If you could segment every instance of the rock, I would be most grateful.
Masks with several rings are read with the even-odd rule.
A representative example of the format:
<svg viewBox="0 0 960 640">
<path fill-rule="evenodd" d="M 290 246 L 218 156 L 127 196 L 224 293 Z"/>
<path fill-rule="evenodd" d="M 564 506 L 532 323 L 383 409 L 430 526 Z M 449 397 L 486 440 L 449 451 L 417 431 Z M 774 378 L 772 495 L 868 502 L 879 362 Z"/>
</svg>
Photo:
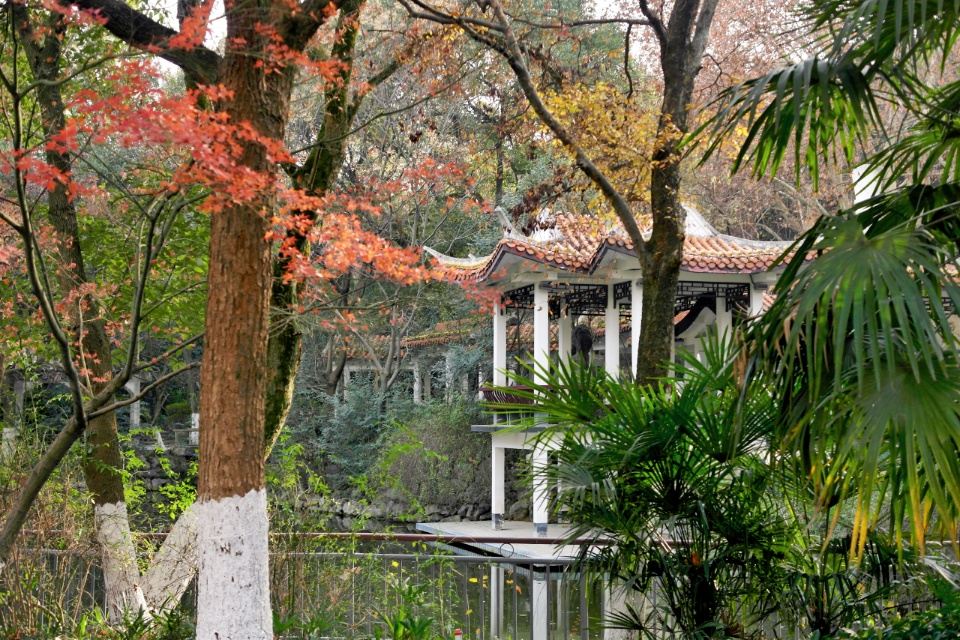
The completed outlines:
<svg viewBox="0 0 960 640">
<path fill-rule="evenodd" d="M 518 501 L 511 505 L 507 511 L 506 515 L 506 519 L 520 521 L 528 520 L 530 515 L 529 506 L 525 501 Z"/>
</svg>

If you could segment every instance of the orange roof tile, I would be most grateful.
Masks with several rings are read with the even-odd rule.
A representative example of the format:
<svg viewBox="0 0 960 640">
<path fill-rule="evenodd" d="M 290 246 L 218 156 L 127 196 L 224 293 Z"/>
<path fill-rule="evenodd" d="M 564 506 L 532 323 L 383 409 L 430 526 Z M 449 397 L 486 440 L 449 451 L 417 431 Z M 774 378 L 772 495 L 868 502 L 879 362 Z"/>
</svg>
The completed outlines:
<svg viewBox="0 0 960 640">
<path fill-rule="evenodd" d="M 605 252 L 611 250 L 632 255 L 633 244 L 619 224 L 611 226 L 595 216 L 562 214 L 546 222 L 539 230 L 525 238 L 507 237 L 500 240 L 491 254 L 470 263 L 452 259 L 445 265 L 453 278 L 460 281 L 484 281 L 493 274 L 505 256 L 514 255 L 563 270 L 590 273 L 597 267 Z M 684 242 L 682 268 L 688 272 L 709 273 L 732 273 L 751 274 L 769 270 L 790 243 L 753 241 L 721 234 L 711 227 L 699 214 L 688 209 L 687 235 Z M 691 225 L 690 216 L 696 216 Z"/>
</svg>

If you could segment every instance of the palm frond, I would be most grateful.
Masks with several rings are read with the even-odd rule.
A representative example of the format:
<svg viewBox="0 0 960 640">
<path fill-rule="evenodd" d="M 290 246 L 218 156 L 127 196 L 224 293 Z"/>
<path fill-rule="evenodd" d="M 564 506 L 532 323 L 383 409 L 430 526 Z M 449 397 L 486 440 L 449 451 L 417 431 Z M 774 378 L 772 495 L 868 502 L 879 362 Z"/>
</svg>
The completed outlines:
<svg viewBox="0 0 960 640">
<path fill-rule="evenodd" d="M 830 49 L 836 56 L 851 51 L 864 65 L 879 66 L 901 66 L 905 64 L 928 63 L 934 54 L 939 54 L 944 59 L 956 40 L 960 26 L 960 2 L 953 0 L 814 0 L 804 11 L 812 31 L 826 32 Z"/>
<path fill-rule="evenodd" d="M 867 175 L 877 176 L 876 189 L 881 192 L 889 190 L 899 181 L 905 179 L 916 185 L 937 181 L 942 184 L 960 182 L 960 82 L 953 82 L 938 89 L 930 91 L 924 98 L 921 115 L 903 135 L 871 157 L 865 165 Z"/>
<path fill-rule="evenodd" d="M 775 384 L 780 402 L 781 442 L 786 451 L 798 451 L 809 473 L 817 474 L 819 501 L 825 505 L 854 493 L 858 501 L 854 552 L 862 552 L 866 530 L 875 525 L 881 501 L 893 498 L 904 508 L 899 512 L 913 523 L 913 537 L 922 543 L 931 503 L 945 522 L 953 522 L 960 511 L 960 448 L 958 343 L 950 318 L 960 302 L 956 262 L 960 225 L 957 184 L 935 187 L 913 187 L 873 199 L 837 217 L 821 219 L 800 242 L 776 291 L 778 298 L 768 314 L 753 327 L 752 346 Z M 819 253 L 816 259 L 803 266 L 810 252 Z"/>
<path fill-rule="evenodd" d="M 884 170 L 877 178 L 883 187 L 896 181 L 910 169 L 915 175 L 924 176 L 947 160 L 949 180 L 957 160 L 956 87 L 932 90 L 922 78 L 936 60 L 945 65 L 960 33 L 960 0 L 814 0 L 805 10 L 811 32 L 822 34 L 814 40 L 817 47 L 815 54 L 724 91 L 714 102 L 715 114 L 689 137 L 688 143 L 696 142 L 708 132 L 708 142 L 701 163 L 714 154 L 743 125 L 747 131 L 733 165 L 734 173 L 749 164 L 754 175 L 774 175 L 792 147 L 797 178 L 805 168 L 816 189 L 823 163 L 837 163 L 838 156 L 852 164 L 859 146 L 868 147 L 869 136 L 875 129 L 885 136 L 877 105 L 883 98 L 893 102 L 899 111 L 909 113 L 915 122 L 907 138 L 889 148 L 886 160 L 873 165 Z"/>
<path fill-rule="evenodd" d="M 690 136 L 693 141 L 709 131 L 709 140 L 701 162 L 705 162 L 742 125 L 748 131 L 733 164 L 733 172 L 739 171 L 745 164 L 751 164 L 753 173 L 758 176 L 776 173 L 792 146 L 797 172 L 806 166 L 816 186 L 819 179 L 821 158 L 832 158 L 836 163 L 838 150 L 844 160 L 852 161 L 859 145 L 865 142 L 870 131 L 880 124 L 879 112 L 870 77 L 856 60 L 848 56 L 833 60 L 815 55 L 800 62 L 770 72 L 762 77 L 749 80 L 722 93 L 715 102 L 716 114 Z"/>
</svg>

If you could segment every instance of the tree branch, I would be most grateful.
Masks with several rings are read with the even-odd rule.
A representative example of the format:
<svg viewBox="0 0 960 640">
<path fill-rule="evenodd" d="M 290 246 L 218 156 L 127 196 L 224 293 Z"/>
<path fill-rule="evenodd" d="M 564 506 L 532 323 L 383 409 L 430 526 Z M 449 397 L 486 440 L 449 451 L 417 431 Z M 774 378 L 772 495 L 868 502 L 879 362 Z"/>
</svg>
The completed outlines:
<svg viewBox="0 0 960 640">
<path fill-rule="evenodd" d="M 218 78 L 221 58 L 217 53 L 202 46 L 189 50 L 170 48 L 168 42 L 179 33 L 155 21 L 119 0 L 72 0 L 72 4 L 82 9 L 94 12 L 100 17 L 106 20 L 104 27 L 122 41 L 147 52 L 154 53 L 160 57 L 176 65 L 192 76 L 205 83 L 215 83 Z"/>
<path fill-rule="evenodd" d="M 598 187 L 612 207 L 631 239 L 638 254 L 646 252 L 647 246 L 632 209 L 625 199 L 612 184 L 604 173 L 598 168 L 561 123 L 556 118 L 544 103 L 537 90 L 522 57 L 522 53 L 512 30 L 498 0 L 490 0 L 490 4 L 493 8 L 503 28 L 505 45 L 505 57 L 514 72 L 521 89 L 537 115 L 563 145 L 573 152 L 577 166 Z M 473 30 L 467 30 L 468 35 Z"/>
<path fill-rule="evenodd" d="M 298 11 L 287 19 L 281 29 L 287 44 L 298 50 L 303 48 L 316 32 L 318 28 L 326 22 L 327 17 L 339 10 L 348 2 L 354 2 L 354 0 L 305 0 L 300 5 Z"/>
<path fill-rule="evenodd" d="M 706 49 L 710 29 L 718 2 L 718 0 L 703 0 L 697 19 L 695 30 L 691 40 L 690 53 L 690 58 L 687 62 L 691 71 L 698 67 Z"/>
<path fill-rule="evenodd" d="M 92 411 L 87 414 L 88 418 L 91 419 L 116 411 L 118 409 L 131 404 L 145 397 L 147 393 L 173 378 L 185 372 L 199 367 L 201 363 L 196 361 L 162 375 L 146 386 L 141 388 L 140 392 L 123 400 L 115 402 Z"/>
<path fill-rule="evenodd" d="M 514 21 L 534 28 L 556 30 L 586 26 L 608 25 L 612 24 L 632 26 L 653 26 L 649 19 L 624 18 L 608 18 L 586 19 L 567 22 L 562 19 L 556 23 L 548 23 L 538 22 L 516 16 L 505 11 L 505 15 L 509 17 Z"/>
<path fill-rule="evenodd" d="M 134 368 L 133 373 L 138 373 L 155 365 L 169 358 L 187 347 L 197 343 L 203 338 L 203 333 L 196 335 L 181 343 L 169 349 L 158 356 L 152 358 L 150 362 L 141 364 Z"/>
<path fill-rule="evenodd" d="M 638 0 L 640 10 L 647 19 L 659 42 L 662 50 L 667 47 L 667 38 L 665 29 L 663 24 L 659 17 L 651 10 L 647 0 Z"/>
</svg>

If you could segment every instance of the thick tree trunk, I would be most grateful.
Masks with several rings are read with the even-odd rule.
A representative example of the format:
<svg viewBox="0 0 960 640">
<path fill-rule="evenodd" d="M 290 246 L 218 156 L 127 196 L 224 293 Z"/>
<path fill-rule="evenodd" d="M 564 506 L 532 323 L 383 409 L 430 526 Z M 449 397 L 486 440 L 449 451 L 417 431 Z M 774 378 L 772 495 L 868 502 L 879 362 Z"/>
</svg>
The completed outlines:
<svg viewBox="0 0 960 640">
<path fill-rule="evenodd" d="M 201 372 L 200 435 L 200 467 L 197 511 L 200 560 L 198 587 L 197 637 L 201 640 L 272 639 L 269 593 L 267 504 L 264 483 L 264 425 L 267 382 L 267 346 L 272 277 L 271 245 L 265 240 L 273 207 L 273 195 L 264 192 L 253 202 L 234 205 L 212 216 L 206 315 L 207 323 Z M 227 52 L 221 67 L 221 83 L 233 95 L 220 106 L 233 123 L 249 123 L 258 134 L 270 140 L 283 140 L 293 76 L 291 71 L 277 73 L 257 63 L 270 52 L 260 25 L 277 25 L 283 11 L 283 4 L 262 6 L 250 0 L 227 5 L 227 42 L 246 41 L 246 50 Z M 262 145 L 248 142 L 244 145 L 242 164 L 260 174 L 274 171 Z"/>
<path fill-rule="evenodd" d="M 665 375 L 672 350 L 675 295 L 681 263 L 685 232 L 685 214 L 682 206 L 679 141 L 687 131 L 694 88 L 718 0 L 676 0 L 665 24 L 651 12 L 645 0 L 640 0 L 640 6 L 659 38 L 664 88 L 651 176 L 651 206 L 653 226 L 646 250 L 639 255 L 643 270 L 644 300 L 638 363 L 637 380 L 641 383 L 649 383 Z"/>
<path fill-rule="evenodd" d="M 346 142 L 359 103 L 351 104 L 349 100 L 350 81 L 353 68 L 354 51 L 359 28 L 359 16 L 364 0 L 349 0 L 342 5 L 337 27 L 338 38 L 331 49 L 331 57 L 343 64 L 337 81 L 330 83 L 325 93 L 326 102 L 323 121 L 314 146 L 302 168 L 293 176 L 296 186 L 313 195 L 322 196 L 335 184 L 343 163 Z M 268 370 L 270 374 L 267 391 L 264 438 L 266 446 L 264 455 L 268 457 L 289 413 L 293 397 L 294 386 L 302 354 L 302 333 L 296 323 L 290 319 L 290 314 L 303 300 L 303 289 L 292 281 L 285 281 L 283 277 L 289 266 L 289 260 L 279 258 L 274 267 L 271 304 L 274 311 L 268 346 Z M 293 239 L 296 249 L 302 252 L 309 251 L 309 243 L 305 235 L 295 229 L 288 231 L 288 239 Z M 315 221 L 318 212 L 299 212 Z"/>
</svg>

